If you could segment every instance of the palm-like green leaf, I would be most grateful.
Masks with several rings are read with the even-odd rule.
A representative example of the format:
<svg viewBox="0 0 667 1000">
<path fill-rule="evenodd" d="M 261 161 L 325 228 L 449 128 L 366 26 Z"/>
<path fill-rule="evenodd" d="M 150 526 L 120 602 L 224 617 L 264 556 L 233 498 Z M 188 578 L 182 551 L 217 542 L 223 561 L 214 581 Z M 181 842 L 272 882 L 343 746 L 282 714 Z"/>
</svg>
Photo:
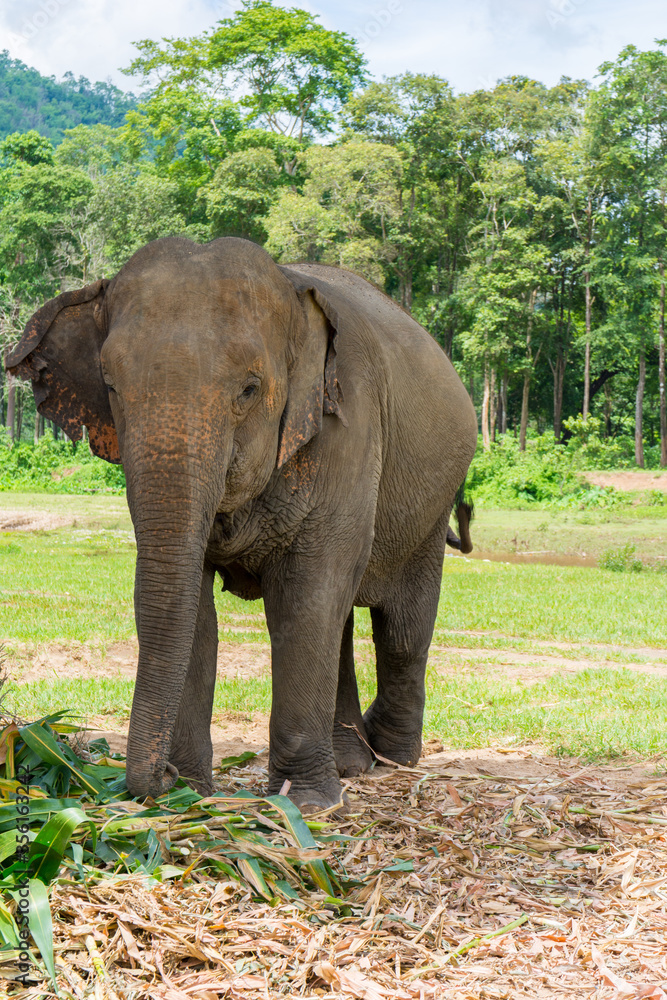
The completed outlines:
<svg viewBox="0 0 667 1000">
<path fill-rule="evenodd" d="M 5 946 L 16 947 L 20 945 L 18 930 L 14 919 L 11 913 L 5 904 L 0 900 L 0 943 Z"/>
<path fill-rule="evenodd" d="M 39 756 L 41 760 L 54 766 L 61 766 L 68 769 L 74 776 L 79 784 L 93 797 L 107 796 L 107 790 L 102 781 L 89 775 L 85 775 L 72 761 L 73 755 L 65 751 L 62 745 L 57 742 L 55 738 L 44 726 L 34 723 L 32 725 L 24 727 L 20 730 L 21 737 L 28 746 Z"/>
<path fill-rule="evenodd" d="M 62 811 L 53 816 L 38 833 L 31 846 L 31 856 L 34 866 L 34 878 L 48 884 L 56 875 L 63 862 L 63 856 L 75 830 L 81 825 L 86 825 L 90 828 L 93 841 L 92 852 L 95 853 L 97 842 L 97 832 L 94 824 L 81 808 L 71 808 Z"/>
<path fill-rule="evenodd" d="M 57 991 L 53 942 L 53 930 L 50 906 L 47 889 L 43 882 L 38 879 L 30 879 L 28 884 L 29 892 L 29 916 L 28 920 L 29 928 L 36 945 L 40 952 L 55 991 Z"/>
</svg>

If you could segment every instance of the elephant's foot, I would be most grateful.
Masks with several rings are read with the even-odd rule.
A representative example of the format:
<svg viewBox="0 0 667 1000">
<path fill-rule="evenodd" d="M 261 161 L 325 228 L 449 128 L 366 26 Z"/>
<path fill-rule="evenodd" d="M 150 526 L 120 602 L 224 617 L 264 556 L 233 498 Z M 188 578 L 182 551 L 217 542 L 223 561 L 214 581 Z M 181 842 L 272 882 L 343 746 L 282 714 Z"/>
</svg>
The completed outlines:
<svg viewBox="0 0 667 1000">
<path fill-rule="evenodd" d="M 214 788 L 212 777 L 207 778 L 203 777 L 191 776 L 186 773 L 180 773 L 180 777 L 185 781 L 187 785 L 204 797 L 212 795 Z"/>
<path fill-rule="evenodd" d="M 333 740 L 334 753 L 338 774 L 342 777 L 352 777 L 368 771 L 371 767 L 373 762 L 373 755 L 367 744 L 367 736 L 361 719 L 359 724 L 353 727 L 344 725 L 337 719 L 334 723 Z"/>
<path fill-rule="evenodd" d="M 287 790 L 287 795 L 294 804 L 298 806 L 302 813 L 310 813 L 342 809 L 346 806 L 340 782 L 336 776 L 336 780 L 329 780 L 317 786 L 306 784 L 298 780 L 291 782 Z M 285 786 L 285 779 L 275 780 L 270 778 L 268 791 L 269 795 L 279 794 Z"/>
<path fill-rule="evenodd" d="M 411 724 L 398 726 L 395 720 L 389 718 L 374 706 L 373 702 L 364 715 L 364 724 L 370 745 L 377 755 L 395 763 L 406 766 L 412 766 L 416 765 L 421 755 L 422 748 L 421 727 L 421 719 L 418 726 Z"/>
<path fill-rule="evenodd" d="M 299 808 L 302 812 L 317 812 L 344 807 L 344 802 L 342 790 L 332 755 L 323 766 L 321 759 L 315 759 L 310 764 L 303 756 L 292 764 L 285 763 L 270 759 L 268 791 L 270 795 L 285 793 Z"/>
<path fill-rule="evenodd" d="M 135 766 L 132 758 L 128 757 L 126 768 L 126 781 L 129 792 L 133 797 L 142 798 L 149 796 L 155 799 L 169 791 L 173 787 L 180 776 L 177 768 L 169 762 L 164 765 L 164 771 L 158 776 L 145 774 L 142 769 Z"/>
<path fill-rule="evenodd" d="M 205 750 L 201 753 L 186 749 L 179 752 L 178 748 L 173 748 L 170 757 L 170 764 L 177 768 L 178 774 L 189 786 L 204 796 L 212 795 L 214 789 L 212 770 L 212 752 Z"/>
</svg>

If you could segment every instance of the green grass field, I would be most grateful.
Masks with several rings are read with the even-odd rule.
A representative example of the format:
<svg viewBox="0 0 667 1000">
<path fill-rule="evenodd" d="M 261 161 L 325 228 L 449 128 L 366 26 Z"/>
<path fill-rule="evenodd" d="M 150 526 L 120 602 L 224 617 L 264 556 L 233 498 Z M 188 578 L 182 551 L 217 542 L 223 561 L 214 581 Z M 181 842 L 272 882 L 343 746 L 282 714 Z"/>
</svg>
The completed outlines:
<svg viewBox="0 0 667 1000">
<path fill-rule="evenodd" d="M 446 558 L 441 598 L 427 678 L 428 700 L 425 731 L 452 748 L 533 742 L 552 752 L 598 757 L 630 753 L 645 756 L 667 752 L 667 652 L 667 574 L 650 569 L 639 573 L 619 573 L 587 567 L 466 560 L 457 556 Z M 42 530 L 0 532 L 0 630 L 12 678 L 5 688 L 6 707 L 27 719 L 66 707 L 84 717 L 103 716 L 116 725 L 128 719 L 133 684 L 130 678 L 106 676 L 103 668 L 91 668 L 90 679 L 70 677 L 66 673 L 21 683 L 22 668 L 38 649 L 81 644 L 99 650 L 135 636 L 132 597 L 135 548 L 124 498 L 3 494 L 2 511 L 12 510 L 60 520 Z M 555 511 L 547 530 L 566 552 L 583 526 L 589 548 L 603 551 L 615 537 L 620 545 L 652 537 L 652 560 L 667 554 L 660 532 L 667 529 L 664 508 L 586 513 L 591 522 L 565 533 L 573 513 Z M 246 603 L 216 589 L 221 640 L 229 644 L 268 643 L 261 602 Z M 251 718 L 270 709 L 270 680 L 265 677 L 224 678 L 217 684 L 215 715 Z M 480 510 L 474 526 L 476 544 L 486 551 L 512 550 L 517 531 L 547 533 L 535 520 L 547 514 Z M 355 613 L 361 698 L 366 704 L 374 695 L 369 613 L 362 608 Z M 545 654 L 552 661 L 545 672 Z"/>
</svg>

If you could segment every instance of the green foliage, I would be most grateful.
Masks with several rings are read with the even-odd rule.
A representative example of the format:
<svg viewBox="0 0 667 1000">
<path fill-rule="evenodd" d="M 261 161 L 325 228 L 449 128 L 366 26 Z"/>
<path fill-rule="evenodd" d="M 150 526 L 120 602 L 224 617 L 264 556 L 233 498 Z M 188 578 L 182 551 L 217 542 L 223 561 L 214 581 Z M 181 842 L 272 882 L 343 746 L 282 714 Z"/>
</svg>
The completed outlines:
<svg viewBox="0 0 667 1000">
<path fill-rule="evenodd" d="M 467 482 L 471 494 L 476 502 L 509 506 L 553 503 L 582 492 L 579 480 L 568 459 L 566 447 L 553 444 L 553 437 L 547 435 L 529 441 L 527 450 L 521 453 L 517 440 L 511 435 L 504 435 L 486 451 L 479 448 L 473 460 Z"/>
<path fill-rule="evenodd" d="M 525 452 L 520 450 L 518 439 L 512 434 L 499 435 L 487 451 L 479 446 L 470 469 L 467 484 L 475 500 L 486 504 L 511 507 L 541 504 L 575 508 L 611 508 L 627 502 L 622 493 L 610 486 L 589 486 L 584 484 L 585 472 L 634 468 L 634 441 L 628 434 L 606 439 L 600 436 L 602 420 L 591 416 L 585 421 L 579 416 L 565 420 L 564 426 L 572 433 L 566 444 L 558 444 L 551 433 L 529 436 Z M 655 489 L 645 501 L 647 506 L 663 505 L 666 501 L 663 492 Z M 659 448 L 647 448 L 644 453 L 649 466 L 659 468 Z"/>
<path fill-rule="evenodd" d="M 84 231 L 89 249 L 89 261 L 95 271 L 103 269 L 108 274 L 115 274 L 136 250 L 152 240 L 169 235 L 200 235 L 199 231 L 189 232 L 185 214 L 181 211 L 179 189 L 176 182 L 159 174 L 151 168 L 139 169 L 130 164 L 121 164 L 115 169 L 108 171 L 101 176 L 86 207 L 88 225 Z M 102 254 L 96 260 L 95 247 L 102 247 Z"/>
<path fill-rule="evenodd" d="M 212 31 L 194 39 L 165 39 L 162 44 L 147 39 L 136 44 L 140 54 L 126 71 L 147 81 L 158 75 L 158 95 L 196 88 L 213 94 L 241 89 L 240 107 L 244 109 L 248 126 L 257 124 L 274 132 L 301 140 L 329 131 L 335 122 L 334 113 L 365 78 L 364 60 L 354 39 L 344 33 L 325 29 L 314 16 L 301 9 L 274 7 L 271 0 L 242 0 L 241 7 L 233 17 L 221 20 Z"/>
<path fill-rule="evenodd" d="M 644 499 L 646 506 L 653 507 L 663 507 L 667 505 L 667 494 L 660 490 L 651 490 L 646 495 Z"/>
<path fill-rule="evenodd" d="M 20 299 L 48 298 L 57 292 L 63 274 L 75 259 L 78 264 L 83 254 L 82 242 L 71 220 L 84 211 L 93 193 L 93 184 L 89 176 L 76 168 L 42 160 L 34 163 L 20 161 L 4 170 L 0 177 L 0 275 L 5 285 Z"/>
<path fill-rule="evenodd" d="M 621 433 L 609 438 L 603 437 L 603 422 L 602 418 L 589 415 L 585 420 L 580 414 L 563 420 L 563 427 L 571 436 L 568 440 L 568 450 L 572 455 L 572 461 L 577 468 L 607 470 L 635 467 L 634 440 L 628 433 Z M 647 464 L 651 467 L 653 455 L 647 451 Z"/>
<path fill-rule="evenodd" d="M 594 485 L 589 487 L 583 487 L 577 492 L 564 497 L 558 505 L 568 508 L 593 509 L 607 509 L 627 504 L 626 496 L 612 487 Z"/>
<path fill-rule="evenodd" d="M 24 133 L 18 132 L 8 135 L 0 144 L 0 154 L 5 161 L 12 163 L 25 163 L 33 166 L 42 163 L 52 164 L 54 149 L 52 142 L 34 129 Z"/>
<path fill-rule="evenodd" d="M 313 146 L 297 159 L 306 177 L 301 194 L 287 188 L 271 208 L 266 219 L 267 249 L 281 261 L 308 260 L 334 264 L 352 269 L 379 284 L 383 284 L 383 266 L 397 257 L 398 249 L 392 237 L 401 214 L 400 204 L 402 165 L 398 152 L 383 144 L 353 139 L 336 146 Z"/>
<path fill-rule="evenodd" d="M 116 872 L 141 873 L 156 882 L 175 877 L 187 878 L 191 868 L 238 882 L 239 889 L 248 888 L 254 897 L 269 901 L 299 898 L 308 903 L 346 891 L 325 859 L 331 851 L 319 844 L 296 806 L 284 796 L 257 797 L 242 791 L 230 797 L 220 793 L 205 800 L 180 779 L 172 790 L 147 805 L 130 799 L 125 780 L 125 761 L 118 755 L 111 755 L 105 740 L 98 741 L 81 755 L 75 748 L 76 726 L 63 721 L 64 711 L 21 726 L 3 719 L 0 741 L 7 751 L 0 766 L 0 887 L 8 903 L 27 879 L 31 891 L 29 927 L 34 942 L 54 983 L 55 977 L 51 918 L 46 887 L 61 879 L 86 881 Z M 0 903 L 0 947 L 16 948 L 19 938 L 15 909 Z M 250 753 L 221 762 L 222 771 L 245 763 L 255 755 Z M 191 866 L 188 857 L 194 842 L 202 856 Z M 17 793 L 28 787 L 28 804 L 17 803 Z M 323 840 L 335 840 L 326 829 Z M 317 824 L 318 834 L 326 824 Z"/>
<path fill-rule="evenodd" d="M 646 53 L 628 45 L 615 61 L 604 65 L 597 85 L 565 79 L 553 87 L 513 75 L 486 89 L 456 96 L 446 80 L 433 75 L 403 74 L 381 82 L 368 82 L 363 55 L 348 35 L 325 29 L 313 14 L 263 0 L 244 0 L 238 10 L 198 37 L 141 41 L 129 72 L 150 85 L 139 105 L 109 90 L 67 77 L 67 92 L 101 96 L 115 112 L 55 134 L 32 128 L 8 135 L 0 148 L 0 347 L 12 345 L 30 313 L 51 295 L 116 272 L 140 245 L 164 235 L 185 235 L 200 241 L 231 234 L 256 240 L 283 262 L 306 259 L 350 268 L 377 283 L 426 326 L 452 359 L 480 410 L 485 445 L 501 428 L 519 431 L 521 442 L 552 424 L 555 438 L 566 441 L 572 469 L 656 466 L 660 463 L 659 352 L 667 213 L 667 122 L 665 41 Z M 556 451 L 547 459 L 541 446 L 540 468 L 525 466 L 497 489 L 521 504 L 576 494 L 571 480 L 561 479 Z M 0 69 L 27 80 L 31 72 L 4 57 Z M 588 395 L 591 424 L 585 429 L 576 421 Z M 635 406 L 643 364 L 646 368 L 643 409 Z M 608 504 L 614 497 L 597 493 L 581 504 Z M 24 435 L 29 433 L 30 404 L 25 405 Z"/>
<path fill-rule="evenodd" d="M 640 572 L 644 569 L 644 565 L 641 560 L 635 557 L 636 547 L 630 543 L 626 543 L 625 545 L 615 549 L 610 549 L 603 553 L 599 560 L 598 566 L 602 569 L 609 570 L 615 572 L 626 572 L 635 573 Z"/>
<path fill-rule="evenodd" d="M 273 152 L 266 148 L 251 147 L 238 150 L 226 157 L 217 169 L 212 180 L 200 189 L 199 195 L 206 203 L 206 215 L 210 222 L 212 236 L 240 236 L 262 243 L 266 242 L 266 217 L 279 192 L 279 187 L 285 175 Z"/>
<path fill-rule="evenodd" d="M 92 125 L 99 123 L 115 126 L 122 124 L 124 114 L 135 105 L 135 98 L 109 83 L 91 83 L 82 76 L 77 80 L 70 72 L 58 83 L 54 77 L 44 77 L 36 70 L 28 67 L 18 60 L 11 58 L 6 50 L 0 53 L 0 137 L 20 130 L 36 130 L 43 136 L 58 142 L 65 130 L 81 124 Z"/>
<path fill-rule="evenodd" d="M 12 448 L 6 435 L 0 433 L 0 490 L 42 491 L 53 493 L 101 493 L 122 494 L 125 489 L 125 479 L 122 467 L 109 464 L 93 455 L 84 441 L 76 445 L 69 442 L 55 441 L 48 435 L 43 436 L 36 446 L 30 443 L 19 443 Z"/>
</svg>

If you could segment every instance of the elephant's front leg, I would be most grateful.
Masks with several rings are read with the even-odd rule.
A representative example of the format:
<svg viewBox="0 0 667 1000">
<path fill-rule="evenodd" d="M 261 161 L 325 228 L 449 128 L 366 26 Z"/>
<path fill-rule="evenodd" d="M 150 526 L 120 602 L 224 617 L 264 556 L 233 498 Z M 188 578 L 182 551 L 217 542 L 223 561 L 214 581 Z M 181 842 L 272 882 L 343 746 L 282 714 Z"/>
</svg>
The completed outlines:
<svg viewBox="0 0 667 1000">
<path fill-rule="evenodd" d="M 203 794 L 209 794 L 213 791 L 212 776 L 212 745 L 210 732 L 217 663 L 218 631 L 213 592 L 215 569 L 206 562 L 203 573 L 200 600 L 192 651 L 174 731 L 169 762 L 177 768 L 181 777 Z"/>
<path fill-rule="evenodd" d="M 280 568 L 263 578 L 265 608 L 272 646 L 272 704 L 270 724 L 269 793 L 276 794 L 289 781 L 289 796 L 299 807 L 320 810 L 341 804 L 342 796 L 332 739 L 338 680 L 339 656 L 344 625 L 353 595 L 353 580 L 344 589 L 333 573 L 307 569 L 288 557 Z"/>
</svg>

